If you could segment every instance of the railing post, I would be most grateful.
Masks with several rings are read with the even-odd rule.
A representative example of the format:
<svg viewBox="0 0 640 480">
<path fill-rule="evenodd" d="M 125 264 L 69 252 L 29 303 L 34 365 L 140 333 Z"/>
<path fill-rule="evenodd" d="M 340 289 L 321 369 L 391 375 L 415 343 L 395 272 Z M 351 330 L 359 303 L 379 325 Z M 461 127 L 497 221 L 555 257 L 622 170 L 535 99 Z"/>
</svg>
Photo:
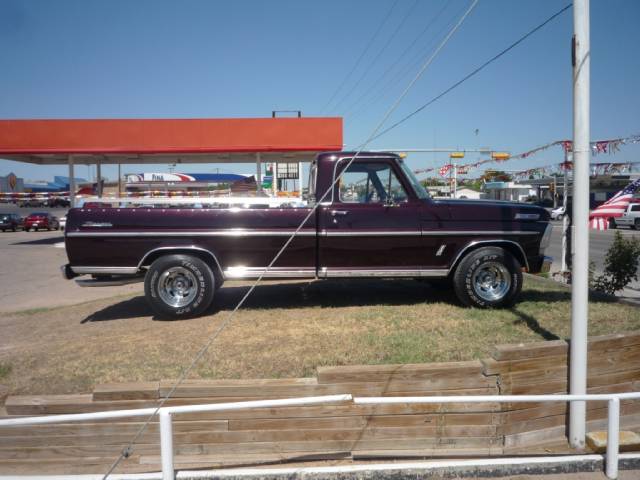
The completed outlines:
<svg viewBox="0 0 640 480">
<path fill-rule="evenodd" d="M 162 462 L 162 476 L 163 480 L 175 480 L 173 457 L 174 454 L 173 447 L 172 420 L 170 412 L 161 409 L 159 414 L 160 430 L 161 464 Z"/>
<path fill-rule="evenodd" d="M 606 462 L 606 476 L 610 479 L 618 479 L 619 438 L 620 416 L 620 401 L 618 397 L 613 397 L 608 402 L 608 424 L 607 439 Z"/>
</svg>

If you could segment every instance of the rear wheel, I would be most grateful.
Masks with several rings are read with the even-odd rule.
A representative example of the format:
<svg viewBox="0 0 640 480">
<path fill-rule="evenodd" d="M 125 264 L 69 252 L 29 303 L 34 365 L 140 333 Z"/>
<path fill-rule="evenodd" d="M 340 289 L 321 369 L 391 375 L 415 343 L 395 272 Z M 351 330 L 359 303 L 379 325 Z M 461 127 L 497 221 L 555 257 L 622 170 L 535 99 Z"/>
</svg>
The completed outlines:
<svg viewBox="0 0 640 480">
<path fill-rule="evenodd" d="M 172 319 L 193 317 L 202 313 L 207 309 L 213 300 L 216 284 L 214 275 L 210 267 L 199 258 L 187 255 L 167 255 L 154 261 L 145 277 L 145 296 L 152 309 L 161 318 Z"/>
<path fill-rule="evenodd" d="M 458 298 L 464 305 L 485 308 L 510 306 L 514 303 L 522 288 L 522 276 L 521 267 L 517 260 L 505 249 L 498 247 L 485 247 L 471 252 L 462 259 L 455 271 L 453 278 L 454 289 Z"/>
<path fill-rule="evenodd" d="M 634 221 L 634 224 L 632 228 L 636 230 L 640 230 L 640 218 L 636 218 Z"/>
</svg>

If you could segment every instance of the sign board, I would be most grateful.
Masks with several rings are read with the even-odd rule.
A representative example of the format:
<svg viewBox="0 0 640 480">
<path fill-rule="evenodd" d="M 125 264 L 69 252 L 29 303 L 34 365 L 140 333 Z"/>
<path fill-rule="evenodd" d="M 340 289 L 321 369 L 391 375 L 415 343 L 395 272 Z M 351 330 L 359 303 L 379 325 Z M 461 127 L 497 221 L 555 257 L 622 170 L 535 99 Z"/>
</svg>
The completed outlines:
<svg viewBox="0 0 640 480">
<path fill-rule="evenodd" d="M 299 179 L 299 165 L 296 161 L 296 163 L 276 163 L 277 173 L 277 179 Z"/>
</svg>

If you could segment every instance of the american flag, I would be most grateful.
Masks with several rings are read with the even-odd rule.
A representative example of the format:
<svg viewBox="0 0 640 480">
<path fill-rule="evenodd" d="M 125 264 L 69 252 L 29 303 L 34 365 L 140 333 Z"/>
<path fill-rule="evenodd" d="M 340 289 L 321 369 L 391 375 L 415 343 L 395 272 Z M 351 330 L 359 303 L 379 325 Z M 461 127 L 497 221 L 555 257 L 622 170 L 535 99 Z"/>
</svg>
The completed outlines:
<svg viewBox="0 0 640 480">
<path fill-rule="evenodd" d="M 442 166 L 439 170 L 439 174 L 443 177 L 445 177 L 448 173 L 452 166 L 451 164 L 449 164 Z"/>
<path fill-rule="evenodd" d="M 590 214 L 590 228 L 600 230 L 607 230 L 610 218 L 616 218 L 622 216 L 630 203 L 634 193 L 640 188 L 640 178 L 625 186 L 627 187 L 618 192 L 609 200 L 595 209 Z"/>
</svg>

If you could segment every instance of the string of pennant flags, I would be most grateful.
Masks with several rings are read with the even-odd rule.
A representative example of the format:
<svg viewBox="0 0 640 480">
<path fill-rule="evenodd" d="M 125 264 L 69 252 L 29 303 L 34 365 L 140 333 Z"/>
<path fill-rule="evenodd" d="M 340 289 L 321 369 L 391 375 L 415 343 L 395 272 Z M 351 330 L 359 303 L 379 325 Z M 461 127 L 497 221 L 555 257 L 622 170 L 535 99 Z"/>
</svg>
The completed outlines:
<svg viewBox="0 0 640 480">
<path fill-rule="evenodd" d="M 455 164 L 451 163 L 438 167 L 433 167 L 415 170 L 414 173 L 419 174 L 432 172 L 437 170 L 440 175 L 444 177 L 450 174 L 454 167 L 458 174 L 466 174 L 468 171 L 490 163 L 503 163 L 512 160 L 518 160 L 525 159 L 556 146 L 561 146 L 566 154 L 573 152 L 573 142 L 569 140 L 558 140 L 515 155 L 506 155 L 484 159 L 472 163 L 464 164 Z M 640 143 L 640 134 L 636 134 L 628 137 L 605 140 L 600 140 L 591 142 L 592 157 L 605 153 L 611 155 L 620 151 L 620 147 L 624 145 Z M 622 172 L 624 167 L 628 168 L 640 162 L 622 163 L 603 162 L 591 165 L 596 168 L 596 174 L 601 171 L 607 173 Z M 549 168 L 556 165 L 535 168 L 515 173 L 524 175 L 535 170 Z M 562 162 L 561 166 L 562 170 L 571 168 L 570 162 Z"/>
</svg>

